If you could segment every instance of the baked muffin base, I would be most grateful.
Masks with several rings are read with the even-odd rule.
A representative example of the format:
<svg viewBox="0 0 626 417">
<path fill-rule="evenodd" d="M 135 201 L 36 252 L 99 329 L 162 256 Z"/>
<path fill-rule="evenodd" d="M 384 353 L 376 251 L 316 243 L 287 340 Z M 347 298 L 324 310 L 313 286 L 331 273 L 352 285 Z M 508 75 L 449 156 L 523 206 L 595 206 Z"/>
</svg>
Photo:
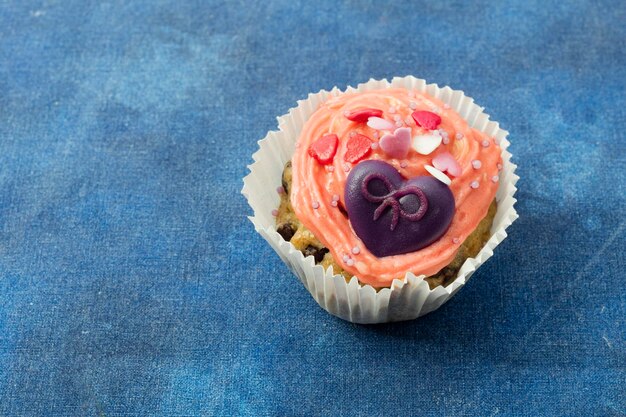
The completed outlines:
<svg viewBox="0 0 626 417">
<path fill-rule="evenodd" d="M 276 218 L 277 231 L 285 240 L 290 242 L 306 256 L 313 256 L 316 263 L 326 267 L 332 266 L 335 273 L 341 274 L 348 280 L 352 278 L 352 274 L 344 270 L 337 264 L 329 251 L 299 220 L 294 213 L 290 200 L 291 180 L 292 182 L 291 161 L 285 165 L 282 177 L 282 185 L 285 191 L 282 195 Z M 487 214 L 482 220 L 472 234 L 464 241 L 452 262 L 442 269 L 436 274 L 425 278 L 431 289 L 441 285 L 447 287 L 457 276 L 459 271 L 465 260 L 471 257 L 475 257 L 490 237 L 490 231 L 497 208 L 495 198 L 490 206 Z M 339 209 L 345 212 L 344 208 L 340 206 Z"/>
</svg>

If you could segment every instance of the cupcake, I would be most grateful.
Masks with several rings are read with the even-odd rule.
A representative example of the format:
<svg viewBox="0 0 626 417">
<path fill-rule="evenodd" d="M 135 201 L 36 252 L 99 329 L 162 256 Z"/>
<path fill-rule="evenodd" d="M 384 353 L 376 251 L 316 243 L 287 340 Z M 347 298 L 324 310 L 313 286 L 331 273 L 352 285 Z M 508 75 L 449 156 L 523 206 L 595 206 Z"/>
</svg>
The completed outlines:
<svg viewBox="0 0 626 417">
<path fill-rule="evenodd" d="M 406 77 L 388 81 L 372 81 L 342 92 L 336 89 L 312 95 L 279 120 L 281 131 L 269 133 L 257 153 L 243 191 L 255 212 L 251 219 L 256 228 L 300 279 L 319 304 L 329 312 L 352 322 L 371 323 L 412 319 L 438 308 L 459 289 L 506 235 L 505 230 L 517 216 L 513 206 L 516 178 L 507 150 L 506 134 L 461 92 L 426 84 L 423 80 Z M 266 193 L 269 183 L 276 192 Z"/>
</svg>

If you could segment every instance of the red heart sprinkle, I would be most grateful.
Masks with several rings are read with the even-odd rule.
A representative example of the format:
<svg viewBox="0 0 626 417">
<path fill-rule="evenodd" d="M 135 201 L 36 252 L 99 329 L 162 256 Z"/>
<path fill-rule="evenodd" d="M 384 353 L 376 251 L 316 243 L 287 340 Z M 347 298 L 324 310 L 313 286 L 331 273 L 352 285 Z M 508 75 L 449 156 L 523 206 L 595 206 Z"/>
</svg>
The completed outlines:
<svg viewBox="0 0 626 417">
<path fill-rule="evenodd" d="M 372 141 L 366 136 L 358 133 L 350 137 L 346 145 L 347 150 L 344 155 L 344 159 L 346 162 L 355 163 L 359 161 L 369 154 L 371 147 Z"/>
<path fill-rule="evenodd" d="M 346 113 L 345 117 L 352 121 L 360 123 L 364 123 L 368 121 L 369 117 L 382 117 L 383 111 L 378 109 L 370 108 L 366 108 L 364 109 L 359 109 L 351 111 Z"/>
<path fill-rule="evenodd" d="M 336 152 L 338 144 L 338 139 L 337 135 L 333 134 L 328 134 L 323 136 L 311 144 L 308 150 L 309 155 L 315 158 L 320 164 L 324 165 L 329 164 L 332 160 Z"/>
<path fill-rule="evenodd" d="M 427 111 L 416 111 L 412 113 L 412 117 L 418 125 L 426 129 L 431 130 L 435 130 L 440 125 L 441 121 L 441 117 L 433 112 Z"/>
</svg>

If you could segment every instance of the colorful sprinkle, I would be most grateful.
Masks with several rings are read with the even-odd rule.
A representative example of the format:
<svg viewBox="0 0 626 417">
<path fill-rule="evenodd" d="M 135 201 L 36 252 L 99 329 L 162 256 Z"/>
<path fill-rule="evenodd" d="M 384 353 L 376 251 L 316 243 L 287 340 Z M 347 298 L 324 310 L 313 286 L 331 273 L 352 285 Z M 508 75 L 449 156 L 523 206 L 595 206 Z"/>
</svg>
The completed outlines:
<svg viewBox="0 0 626 417">
<path fill-rule="evenodd" d="M 352 260 L 351 258 L 347 260 L 346 263 L 349 266 L 354 266 L 355 263 L 353 259 Z"/>
<path fill-rule="evenodd" d="M 386 154 L 392 158 L 401 159 L 405 158 L 408 154 L 411 142 L 411 128 L 397 128 L 393 134 L 389 133 L 383 136 L 380 141 L 380 147 Z"/>
<path fill-rule="evenodd" d="M 480 188 L 479 187 L 479 182 L 477 181 L 473 181 L 470 183 L 470 187 L 474 189 Z"/>
<path fill-rule="evenodd" d="M 368 120 L 367 125 L 372 128 L 378 130 L 392 130 L 396 127 L 393 124 L 385 119 L 378 117 L 370 117 Z"/>
<path fill-rule="evenodd" d="M 320 206 L 319 202 L 315 201 L 312 204 L 312 208 L 314 209 L 318 209 Z"/>
<path fill-rule="evenodd" d="M 378 132 L 374 132 L 373 135 L 373 137 L 377 139 L 379 138 L 379 134 Z"/>
<path fill-rule="evenodd" d="M 409 104 L 409 107 L 413 110 L 415 110 L 417 106 L 417 104 L 413 101 L 412 100 Z"/>
<path fill-rule="evenodd" d="M 402 121 L 398 121 L 395 123 L 396 127 L 401 128 L 403 125 Z"/>
<path fill-rule="evenodd" d="M 332 199 L 332 201 L 339 201 L 340 198 L 338 194 L 333 194 Z"/>
<path fill-rule="evenodd" d="M 343 170 L 346 172 L 348 172 L 352 169 L 351 168 L 348 164 L 344 164 L 343 166 Z"/>
<path fill-rule="evenodd" d="M 356 134 L 348 139 L 346 146 L 346 151 L 344 155 L 344 161 L 352 163 L 356 163 L 368 155 L 371 149 L 371 145 L 372 143 L 371 139 L 364 135 L 360 134 Z"/>
<path fill-rule="evenodd" d="M 358 132 L 352 131 L 351 131 L 349 135 L 351 137 L 355 136 L 357 133 Z"/>
<path fill-rule="evenodd" d="M 271 212 L 272 216 L 276 217 L 277 215 L 278 217 L 278 211 L 277 209 L 273 209 Z"/>
<path fill-rule="evenodd" d="M 358 255 L 360 252 L 360 248 L 356 246 L 354 247 L 353 247 L 351 251 L 354 255 Z"/>
<path fill-rule="evenodd" d="M 446 145 L 450 143 L 450 141 L 449 137 L 444 137 L 442 141 L 444 145 L 445 144 Z"/>
<path fill-rule="evenodd" d="M 437 129 L 441 122 L 441 117 L 433 112 L 425 111 L 417 111 L 412 113 L 412 117 L 418 125 L 424 128 L 429 130 L 433 130 Z"/>
<path fill-rule="evenodd" d="M 442 172 L 447 172 L 452 175 L 456 177 L 461 176 L 462 170 L 460 166 L 456 160 L 453 155 L 448 152 L 444 152 L 435 156 L 432 161 L 432 165 L 436 168 Z"/>
<path fill-rule="evenodd" d="M 452 240 L 454 244 L 458 244 L 460 241 L 461 240 L 457 237 L 453 238 Z"/>
<path fill-rule="evenodd" d="M 283 186 L 280 186 L 276 188 L 276 192 L 280 195 L 285 194 L 285 190 Z"/>
<path fill-rule="evenodd" d="M 351 111 L 346 114 L 344 113 L 345 117 L 352 121 L 360 123 L 364 123 L 368 121 L 370 117 L 379 117 L 383 114 L 382 110 L 371 108 L 366 108 L 364 109 L 359 109 Z"/>
<path fill-rule="evenodd" d="M 347 262 L 350 258 L 350 256 L 346 254 L 344 254 L 342 258 L 344 262 Z"/>
<path fill-rule="evenodd" d="M 331 166 L 327 166 L 326 168 L 328 172 L 334 172 L 335 168 L 334 166 L 330 165 Z"/>
<path fill-rule="evenodd" d="M 309 155 L 317 160 L 322 165 L 328 164 L 332 161 L 335 154 L 337 150 L 338 144 L 338 139 L 337 135 L 333 134 L 327 134 L 318 139 L 309 146 L 308 153 Z"/>
<path fill-rule="evenodd" d="M 497 183 L 499 180 L 499 176 L 497 175 L 495 175 L 491 178 L 492 182 Z"/>
<path fill-rule="evenodd" d="M 408 166 L 408 162 L 407 161 L 403 161 L 400 163 L 400 167 L 402 168 L 406 168 Z"/>
<path fill-rule="evenodd" d="M 474 169 L 480 169 L 482 165 L 482 164 L 480 160 L 473 160 L 471 164 Z"/>
<path fill-rule="evenodd" d="M 338 202 L 336 201 L 331 201 L 330 203 L 332 207 L 336 207 L 338 206 Z"/>
<path fill-rule="evenodd" d="M 464 135 L 461 133 L 456 133 L 455 137 L 458 141 L 459 140 L 463 139 Z"/>
<path fill-rule="evenodd" d="M 504 166 L 500 163 L 498 163 L 497 166 L 498 170 L 501 171 L 503 167 Z"/>
<path fill-rule="evenodd" d="M 376 142 L 375 142 L 371 144 L 371 149 L 375 150 L 379 148 L 379 144 Z"/>
<path fill-rule="evenodd" d="M 490 144 L 489 140 L 486 140 L 486 139 L 482 141 L 482 145 L 485 149 L 486 148 L 490 146 Z"/>
<path fill-rule="evenodd" d="M 447 185 L 451 185 L 451 181 L 450 178 L 443 173 L 437 169 L 429 165 L 424 165 L 424 168 L 433 176 L 440 181 Z"/>
<path fill-rule="evenodd" d="M 420 135 L 414 137 L 412 141 L 412 146 L 415 151 L 422 155 L 428 155 L 434 151 L 441 143 L 443 139 L 439 133 L 435 131 L 435 133 Z"/>
</svg>

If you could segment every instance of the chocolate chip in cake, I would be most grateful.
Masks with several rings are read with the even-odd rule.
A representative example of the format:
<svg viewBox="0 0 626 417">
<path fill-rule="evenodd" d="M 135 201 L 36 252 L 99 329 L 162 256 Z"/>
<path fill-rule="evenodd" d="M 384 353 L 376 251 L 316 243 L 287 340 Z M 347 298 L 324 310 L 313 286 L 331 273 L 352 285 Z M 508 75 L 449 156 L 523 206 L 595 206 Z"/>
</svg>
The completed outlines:
<svg viewBox="0 0 626 417">
<path fill-rule="evenodd" d="M 291 161 L 288 161 L 285 166 L 282 177 L 282 186 L 285 191 L 286 194 L 289 195 L 289 187 L 291 180 L 291 169 L 292 165 Z"/>
<path fill-rule="evenodd" d="M 286 241 L 290 241 L 294 235 L 296 231 L 296 229 L 294 225 L 290 223 L 285 223 L 278 226 L 277 231 L 283 238 Z"/>
<path fill-rule="evenodd" d="M 318 248 L 311 245 L 308 245 L 302 252 L 306 258 L 308 256 L 313 256 L 315 260 L 316 263 L 320 263 L 323 259 L 325 255 L 330 250 L 324 247 L 322 248 Z"/>
</svg>

